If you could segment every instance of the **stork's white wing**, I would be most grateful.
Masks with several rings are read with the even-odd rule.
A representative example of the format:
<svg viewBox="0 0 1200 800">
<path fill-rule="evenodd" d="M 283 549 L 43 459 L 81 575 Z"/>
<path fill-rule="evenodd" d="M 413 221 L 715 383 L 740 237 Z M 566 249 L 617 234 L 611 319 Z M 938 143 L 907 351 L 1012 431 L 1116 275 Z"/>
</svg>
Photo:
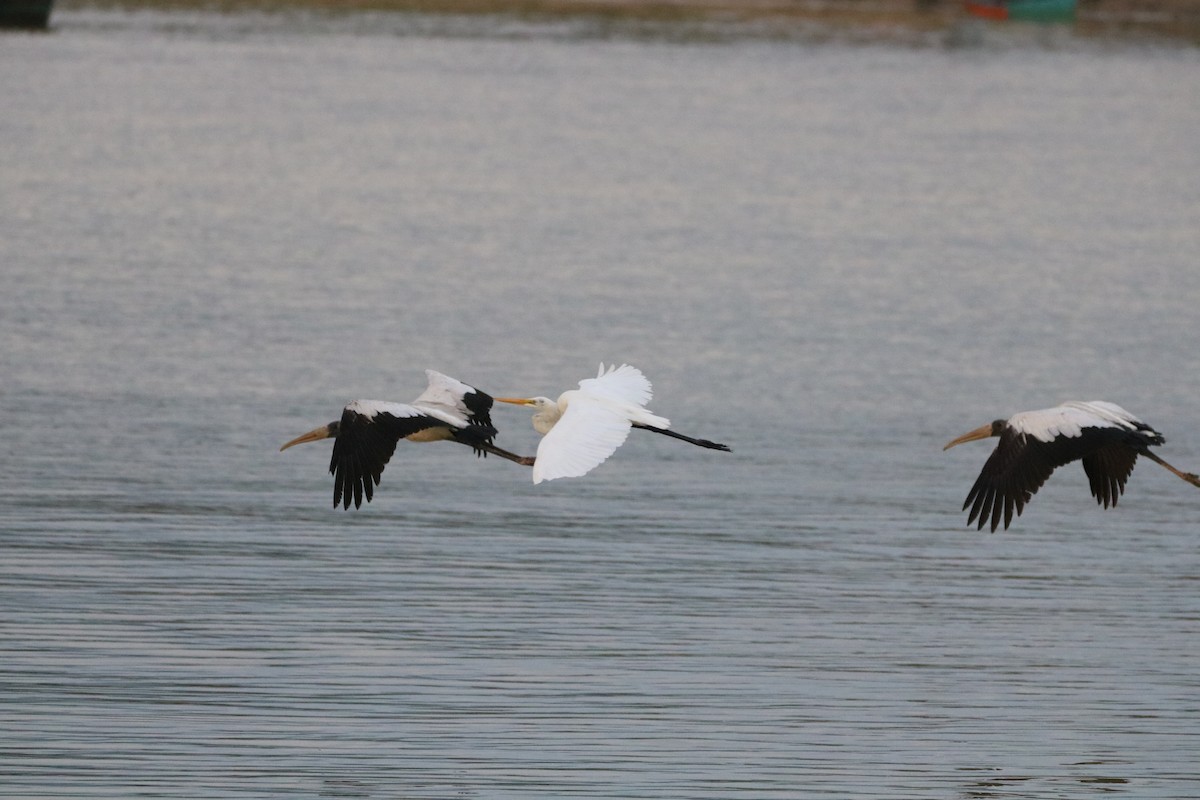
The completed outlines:
<svg viewBox="0 0 1200 800">
<path fill-rule="evenodd" d="M 1118 405 L 1107 401 L 1089 401 L 1087 402 L 1069 402 L 1064 405 L 1085 410 L 1098 417 L 1127 427 L 1134 426 L 1142 421 Z"/>
<path fill-rule="evenodd" d="M 629 419 L 604 400 L 591 397 L 582 392 L 569 392 L 570 398 L 566 411 L 539 444 L 532 477 L 535 484 L 545 480 L 567 477 L 578 477 L 584 475 L 606 460 L 626 439 L 631 428 Z"/>
<path fill-rule="evenodd" d="M 1069 402 L 1053 408 L 1018 413 L 1008 420 L 1009 425 L 1019 432 L 1032 436 L 1042 442 L 1050 442 L 1058 437 L 1075 438 L 1081 436 L 1084 428 L 1113 428 L 1134 430 L 1137 418 L 1115 404 L 1099 401 L 1087 402 Z"/>
<path fill-rule="evenodd" d="M 475 392 L 474 388 L 456 379 L 431 369 L 426 369 L 428 384 L 426 390 L 415 400 L 413 404 L 422 404 L 439 405 L 456 409 L 466 416 L 467 409 L 463 401 L 464 395 Z"/>
<path fill-rule="evenodd" d="M 465 395 L 478 393 L 476 389 L 458 380 L 431 369 L 427 369 L 428 387 L 412 404 L 424 412 L 436 417 L 456 427 L 462 428 L 470 424 L 472 413 L 464 401 Z"/>
<path fill-rule="evenodd" d="M 606 370 L 601 362 L 597 378 L 580 381 L 580 391 L 595 396 L 643 407 L 652 399 L 651 383 L 637 368 L 624 364 L 618 367 L 610 367 Z"/>
<path fill-rule="evenodd" d="M 426 411 L 417 408 L 412 405 L 390 401 L 372 400 L 356 400 L 346 405 L 345 410 L 350 411 L 371 420 L 381 413 L 390 415 L 397 418 L 411 418 L 425 415 Z"/>
</svg>

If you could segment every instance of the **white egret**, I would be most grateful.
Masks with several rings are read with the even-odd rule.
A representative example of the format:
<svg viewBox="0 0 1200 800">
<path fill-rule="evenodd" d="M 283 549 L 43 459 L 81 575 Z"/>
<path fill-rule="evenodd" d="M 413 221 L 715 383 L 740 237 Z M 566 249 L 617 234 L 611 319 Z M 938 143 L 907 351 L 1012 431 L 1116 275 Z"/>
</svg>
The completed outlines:
<svg viewBox="0 0 1200 800">
<path fill-rule="evenodd" d="M 1019 413 L 1006 420 L 997 420 L 956 438 L 945 445 L 944 450 L 962 443 L 995 436 L 1001 438 L 963 504 L 963 510 L 971 508 L 968 525 L 978 519 L 978 529 L 982 529 L 990 517 L 993 533 L 1003 519 L 1004 528 L 1008 529 L 1014 510 L 1018 516 L 1055 468 L 1080 458 L 1089 481 L 1091 493 L 1106 508 L 1116 505 L 1139 455 L 1144 455 L 1191 484 L 1200 487 L 1198 475 L 1181 472 L 1151 452 L 1148 447 L 1161 445 L 1166 441 L 1160 433 L 1117 405 L 1101 401 L 1069 402 L 1053 408 Z"/>
<path fill-rule="evenodd" d="M 631 428 L 655 432 L 705 448 L 730 451 L 727 445 L 683 435 L 669 430 L 670 421 L 645 409 L 652 396 L 651 384 L 639 370 L 628 365 L 607 368 L 601 362 L 597 378 L 581 380 L 579 389 L 563 392 L 556 401 L 543 396 L 527 398 L 494 398 L 500 402 L 534 407 L 533 428 L 542 435 L 533 466 L 532 480 L 536 484 L 544 480 L 582 476 L 606 460 L 626 439 Z"/>
<path fill-rule="evenodd" d="M 341 419 L 311 431 L 284 444 L 281 451 L 298 444 L 334 437 L 330 471 L 335 477 L 333 504 L 348 509 L 352 499 L 356 508 L 373 497 L 373 486 L 379 485 L 381 473 L 391 457 L 400 438 L 415 442 L 451 441 L 470 446 L 480 456 L 490 453 L 526 466 L 533 465 L 533 458 L 520 456 L 497 447 L 492 443 L 497 431 L 489 417 L 494 398 L 473 387 L 433 370 L 426 370 L 428 388 L 410 404 L 372 400 L 355 400 L 344 407 Z"/>
</svg>

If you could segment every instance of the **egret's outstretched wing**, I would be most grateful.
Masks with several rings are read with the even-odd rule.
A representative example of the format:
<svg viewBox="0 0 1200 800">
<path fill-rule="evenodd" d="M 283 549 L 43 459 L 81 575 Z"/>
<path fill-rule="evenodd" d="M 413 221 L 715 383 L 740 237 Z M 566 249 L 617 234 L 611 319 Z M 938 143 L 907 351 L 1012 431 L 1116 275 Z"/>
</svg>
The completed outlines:
<svg viewBox="0 0 1200 800">
<path fill-rule="evenodd" d="M 618 367 L 614 366 L 607 368 L 601 362 L 597 378 L 580 381 L 580 391 L 590 395 L 644 407 L 652 398 L 651 382 L 637 368 L 624 364 Z"/>
<path fill-rule="evenodd" d="M 543 438 L 539 444 L 532 477 L 535 484 L 545 480 L 567 477 L 578 477 L 584 475 L 606 460 L 626 439 L 631 429 L 631 421 L 605 399 L 592 397 L 581 391 L 566 392 L 570 396 L 567 409 L 555 425 Z"/>
</svg>

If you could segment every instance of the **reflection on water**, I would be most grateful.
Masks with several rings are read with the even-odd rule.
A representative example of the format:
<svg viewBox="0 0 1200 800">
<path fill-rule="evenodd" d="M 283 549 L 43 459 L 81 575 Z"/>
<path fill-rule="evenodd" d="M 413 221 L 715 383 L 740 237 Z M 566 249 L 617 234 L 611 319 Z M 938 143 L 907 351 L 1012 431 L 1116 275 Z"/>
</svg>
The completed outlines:
<svg viewBox="0 0 1200 800">
<path fill-rule="evenodd" d="M 6 458 L 0 460 L 1 787 L 20 797 L 1065 797 L 1195 797 L 1196 500 L 1193 490 L 1156 468 L 1139 467 L 1118 510 L 1098 510 L 1077 467 L 1054 477 L 1007 534 L 968 531 L 958 510 L 988 447 L 939 451 L 949 436 L 993 418 L 1071 398 L 1116 400 L 1167 433 L 1166 458 L 1187 469 L 1200 464 L 1194 408 L 1198 356 L 1186 332 L 1200 300 L 1195 75 L 1192 51 L 1013 45 L 979 50 L 741 40 L 718 43 L 539 36 L 378 35 L 363 19 L 65 12 L 52 35 L 4 37 L 6 83 L 0 194 L 0 376 Z M 329 510 L 328 450 L 277 447 L 356 397 L 415 397 L 432 366 L 500 395 L 552 394 L 589 375 L 600 360 L 635 362 L 655 381 L 654 407 L 686 432 L 731 443 L 732 455 L 634 437 L 587 479 L 531 486 L 527 469 L 442 446 L 398 452 L 372 504 L 357 513 Z M 502 447 L 531 452 L 537 440 L 524 411 L 496 410 Z"/>
</svg>

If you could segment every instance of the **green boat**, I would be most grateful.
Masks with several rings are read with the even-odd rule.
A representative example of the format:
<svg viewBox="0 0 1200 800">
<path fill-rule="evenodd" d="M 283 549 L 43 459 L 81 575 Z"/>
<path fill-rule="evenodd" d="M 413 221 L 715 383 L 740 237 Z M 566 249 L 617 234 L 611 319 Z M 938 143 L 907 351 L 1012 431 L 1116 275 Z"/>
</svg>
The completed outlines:
<svg viewBox="0 0 1200 800">
<path fill-rule="evenodd" d="M 1070 21 L 1074 19 L 1077 4 L 1077 0 L 966 0 L 965 5 L 967 11 L 974 16 L 996 20 L 1016 20 L 1048 22 Z"/>
<path fill-rule="evenodd" d="M 53 0 L 0 0 L 0 28 L 44 29 L 48 27 Z"/>
</svg>

